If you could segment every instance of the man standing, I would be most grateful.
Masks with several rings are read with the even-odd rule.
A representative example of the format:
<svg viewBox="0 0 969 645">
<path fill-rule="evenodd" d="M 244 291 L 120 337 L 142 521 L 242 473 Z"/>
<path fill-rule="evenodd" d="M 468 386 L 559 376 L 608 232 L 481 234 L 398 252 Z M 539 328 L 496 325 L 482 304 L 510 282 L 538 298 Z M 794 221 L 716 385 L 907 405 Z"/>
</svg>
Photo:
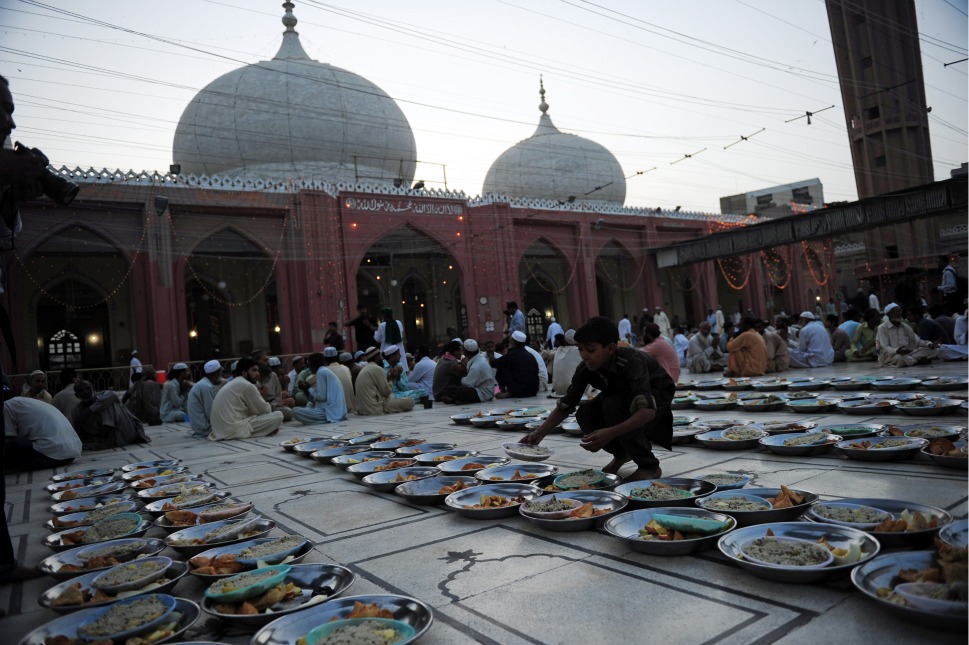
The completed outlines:
<svg viewBox="0 0 969 645">
<path fill-rule="evenodd" d="M 878 327 L 876 335 L 876 344 L 879 364 L 886 366 L 905 367 L 917 364 L 927 364 L 938 355 L 938 342 L 931 343 L 920 339 L 910 327 L 902 323 L 902 310 L 895 302 L 886 306 L 885 311 L 888 321 L 883 323 Z"/>
<path fill-rule="evenodd" d="M 556 336 L 560 334 L 564 334 L 564 331 L 561 325 L 557 322 L 555 317 L 552 317 L 546 335 L 546 346 L 550 349 L 555 349 L 556 345 L 555 340 Z"/>
<path fill-rule="evenodd" d="M 699 331 L 690 339 L 687 351 L 687 364 L 691 373 L 708 373 L 716 369 L 722 369 L 727 363 L 719 348 L 719 338 L 711 333 L 712 329 L 708 322 L 702 322 L 699 326 Z"/>
<path fill-rule="evenodd" d="M 256 361 L 245 356 L 237 362 L 234 373 L 235 377 L 218 390 L 212 405 L 211 414 L 212 429 L 208 436 L 209 441 L 241 439 L 275 434 L 284 421 L 282 412 L 272 411 L 269 403 L 265 401 L 256 384 L 260 381 L 260 368 Z"/>
<path fill-rule="evenodd" d="M 138 356 L 139 353 L 137 349 L 132 349 L 130 356 L 129 387 L 134 383 L 134 374 L 142 374 L 143 369 L 142 364 Z"/>
<path fill-rule="evenodd" d="M 342 385 L 336 373 L 325 366 L 326 360 L 323 354 L 317 352 L 310 355 L 307 360 L 308 366 L 312 374 L 309 379 L 300 383 L 300 387 L 306 392 L 309 400 L 306 406 L 295 408 L 293 414 L 296 420 L 305 425 L 324 423 L 334 423 L 346 420 L 348 411 Z M 325 349 L 334 349 L 330 347 Z"/>
<path fill-rule="evenodd" d="M 659 327 L 661 336 L 672 339 L 670 321 L 660 305 L 656 305 L 653 320 L 653 322 Z"/>
<path fill-rule="evenodd" d="M 363 350 L 374 344 L 374 333 L 377 327 L 376 322 L 369 316 L 368 307 L 363 304 L 358 304 L 357 307 L 358 316 L 346 323 L 343 327 L 353 327 L 354 331 L 356 347 L 359 350 Z"/>
<path fill-rule="evenodd" d="M 324 345 L 335 348 L 338 353 L 343 351 L 344 347 L 344 341 L 342 335 L 339 333 L 337 324 L 334 320 L 328 323 L 328 328 L 324 338 Z"/>
<path fill-rule="evenodd" d="M 628 343 L 632 343 L 632 327 L 627 313 L 624 313 L 622 318 L 618 324 L 618 331 L 620 340 Z"/>
<path fill-rule="evenodd" d="M 834 353 L 830 338 L 822 323 L 809 311 L 803 311 L 800 317 L 800 324 L 801 328 L 798 335 L 798 347 L 789 351 L 791 366 L 803 368 L 815 368 L 831 365 L 834 361 Z"/>
<path fill-rule="evenodd" d="M 943 302 L 950 306 L 950 310 L 957 310 L 954 308 L 962 305 L 961 295 L 958 291 L 958 257 L 952 255 L 942 273 L 942 281 L 938 288 L 941 293 L 943 298 Z"/>
<path fill-rule="evenodd" d="M 191 431 L 189 436 L 197 438 L 206 438 L 211 431 L 211 417 L 212 405 L 219 387 L 223 384 L 221 376 L 222 367 L 218 360 L 210 360 L 203 365 L 204 378 L 195 384 L 189 392 L 187 400 L 187 410 Z"/>
<path fill-rule="evenodd" d="M 516 301 L 507 301 L 505 313 L 508 317 L 508 327 L 506 332 L 506 336 L 511 336 L 514 332 L 519 331 L 525 334 L 525 318 L 523 313 L 518 307 Z"/>
<path fill-rule="evenodd" d="M 722 309 L 722 305 L 718 305 L 715 314 L 716 322 L 715 327 L 711 328 L 711 332 L 719 336 L 723 334 L 726 330 L 725 321 L 725 316 Z"/>
</svg>

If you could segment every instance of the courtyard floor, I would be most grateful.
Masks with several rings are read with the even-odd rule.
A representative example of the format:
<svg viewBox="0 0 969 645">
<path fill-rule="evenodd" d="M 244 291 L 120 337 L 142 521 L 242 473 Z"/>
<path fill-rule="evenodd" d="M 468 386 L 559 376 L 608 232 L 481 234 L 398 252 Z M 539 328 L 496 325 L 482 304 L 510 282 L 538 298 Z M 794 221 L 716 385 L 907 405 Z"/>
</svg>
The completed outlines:
<svg viewBox="0 0 969 645">
<path fill-rule="evenodd" d="M 64 470 L 118 466 L 142 460 L 176 458 L 238 499 L 253 502 L 257 512 L 278 522 L 273 534 L 300 533 L 316 544 L 304 562 L 329 562 L 347 566 L 358 578 L 345 595 L 388 593 L 415 597 L 433 607 L 434 623 L 420 641 L 422 645 L 610 642 L 717 643 L 966 643 L 966 633 L 941 631 L 907 621 L 856 592 L 847 576 L 816 584 L 788 584 L 759 579 L 738 567 L 715 548 L 691 556 L 659 557 L 634 552 L 602 529 L 565 533 L 547 532 L 521 517 L 487 521 L 467 519 L 441 506 L 415 506 L 392 493 L 377 493 L 343 470 L 283 451 L 278 442 L 297 436 L 325 437 L 354 430 L 371 430 L 452 443 L 490 455 L 504 455 L 500 443 L 517 440 L 523 433 L 454 425 L 449 415 L 508 406 L 552 406 L 545 396 L 473 406 L 441 406 L 388 417 L 352 417 L 341 424 L 304 427 L 294 421 L 284 425 L 278 436 L 216 443 L 189 438 L 183 423 L 148 428 L 151 444 L 86 454 Z M 899 462 L 852 461 L 835 452 L 813 457 L 783 457 L 764 450 L 714 451 L 693 443 L 657 450 L 665 477 L 693 477 L 704 473 L 732 471 L 753 475 L 752 487 L 776 487 L 782 484 L 819 494 L 824 501 L 850 497 L 895 499 L 938 507 L 961 519 L 967 517 L 967 472 L 938 466 L 922 456 Z M 33 567 L 53 553 L 42 544 L 50 501 L 44 489 L 51 471 L 7 476 L 7 519 L 19 561 Z M 4 642 L 13 643 L 58 615 L 38 605 L 37 598 L 57 581 L 44 576 L 24 583 L 0 585 Z M 768 413 L 771 419 L 813 420 L 824 424 L 873 422 L 905 425 L 921 422 L 966 425 L 966 412 L 944 417 L 913 418 L 899 412 L 872 418 L 841 415 L 810 416 L 781 411 Z M 556 452 L 549 462 L 563 472 L 606 464 L 608 455 L 581 450 L 578 438 L 554 433 L 544 443 Z M 203 613 L 185 639 L 245 644 L 252 636 Z M 819 377 L 889 374 L 875 364 L 842 364 L 815 370 L 794 370 L 785 374 Z M 966 376 L 965 361 L 906 369 L 904 377 Z M 205 585 L 189 574 L 176 585 L 173 595 L 200 602 Z M 761 413 L 682 411 L 675 414 L 710 418 L 757 418 Z M 163 530 L 152 528 L 148 537 L 165 537 Z M 681 381 L 703 376 L 682 374 Z"/>
</svg>

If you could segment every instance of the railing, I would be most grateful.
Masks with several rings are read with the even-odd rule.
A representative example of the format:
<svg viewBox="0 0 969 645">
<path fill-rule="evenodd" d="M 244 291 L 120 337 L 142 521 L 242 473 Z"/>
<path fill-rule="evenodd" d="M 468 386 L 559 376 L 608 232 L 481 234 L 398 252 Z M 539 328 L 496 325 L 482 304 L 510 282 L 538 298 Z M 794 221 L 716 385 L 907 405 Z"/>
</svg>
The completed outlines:
<svg viewBox="0 0 969 645">
<path fill-rule="evenodd" d="M 123 392 L 128 390 L 131 366 L 120 366 L 118 367 L 92 368 L 84 368 L 75 370 L 79 379 L 91 382 L 96 392 L 107 390 L 113 390 Z M 48 382 L 48 390 L 52 393 L 60 390 L 60 371 L 46 371 Z M 29 378 L 29 374 L 14 374 L 7 375 L 15 391 L 19 393 L 23 386 Z M 155 369 L 151 364 L 141 366 L 144 374 Z"/>
</svg>

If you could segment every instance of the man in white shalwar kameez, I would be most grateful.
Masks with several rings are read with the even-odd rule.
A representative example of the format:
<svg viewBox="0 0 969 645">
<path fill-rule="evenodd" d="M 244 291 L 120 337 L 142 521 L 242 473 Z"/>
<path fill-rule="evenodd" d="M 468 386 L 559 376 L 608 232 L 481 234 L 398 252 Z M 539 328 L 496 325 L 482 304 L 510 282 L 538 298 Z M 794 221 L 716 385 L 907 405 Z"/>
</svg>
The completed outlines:
<svg viewBox="0 0 969 645">
<path fill-rule="evenodd" d="M 272 411 L 269 403 L 265 401 L 256 384 L 261 378 L 258 364 L 250 358 L 242 358 L 236 364 L 235 377 L 220 389 L 212 403 L 211 418 L 212 429 L 208 436 L 209 441 L 240 439 L 274 434 L 283 423 L 283 413 L 279 411 Z"/>
</svg>

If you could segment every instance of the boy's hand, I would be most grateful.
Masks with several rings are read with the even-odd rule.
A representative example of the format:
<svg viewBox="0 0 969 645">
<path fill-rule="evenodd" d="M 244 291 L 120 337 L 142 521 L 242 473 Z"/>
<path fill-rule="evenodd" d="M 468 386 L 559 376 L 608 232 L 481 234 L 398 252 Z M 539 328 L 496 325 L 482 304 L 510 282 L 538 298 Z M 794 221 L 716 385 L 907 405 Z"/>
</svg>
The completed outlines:
<svg viewBox="0 0 969 645">
<path fill-rule="evenodd" d="M 615 437 L 611 428 L 603 428 L 583 436 L 580 443 L 580 447 L 591 452 L 597 452 L 603 448 Z"/>
<path fill-rule="evenodd" d="M 519 440 L 519 443 L 526 445 L 534 446 L 539 445 L 544 438 L 545 435 L 536 430 L 526 435 Z"/>
</svg>

